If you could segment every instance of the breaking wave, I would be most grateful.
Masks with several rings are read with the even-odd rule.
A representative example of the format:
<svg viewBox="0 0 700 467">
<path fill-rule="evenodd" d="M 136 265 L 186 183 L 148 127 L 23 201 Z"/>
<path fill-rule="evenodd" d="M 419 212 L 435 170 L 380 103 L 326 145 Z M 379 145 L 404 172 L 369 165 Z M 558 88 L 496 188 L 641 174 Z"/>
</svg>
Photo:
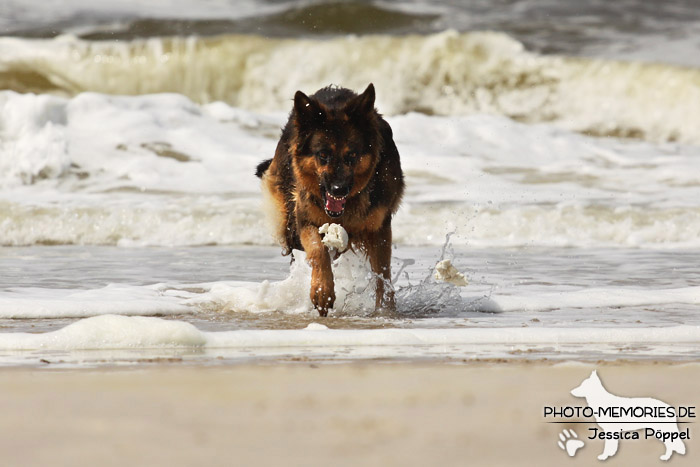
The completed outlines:
<svg viewBox="0 0 700 467">
<path fill-rule="evenodd" d="M 277 39 L 248 35 L 231 35 L 203 38 L 155 38 L 122 42 L 89 41 L 70 36 L 37 40 L 0 37 L 0 88 L 22 92 L 49 93 L 70 96 L 86 91 L 130 95 L 169 92 L 182 93 L 200 104 L 219 100 L 253 111 L 288 111 L 291 97 L 297 89 L 313 91 L 332 82 L 360 90 L 372 81 L 378 87 L 378 108 L 389 115 L 417 112 L 436 115 L 499 114 L 524 122 L 549 122 L 568 129 L 589 134 L 640 138 L 652 141 L 700 143 L 700 70 L 669 65 L 541 55 L 527 51 L 521 43 L 500 32 L 445 33 L 400 36 L 384 35 L 350 36 L 321 39 Z"/>
</svg>

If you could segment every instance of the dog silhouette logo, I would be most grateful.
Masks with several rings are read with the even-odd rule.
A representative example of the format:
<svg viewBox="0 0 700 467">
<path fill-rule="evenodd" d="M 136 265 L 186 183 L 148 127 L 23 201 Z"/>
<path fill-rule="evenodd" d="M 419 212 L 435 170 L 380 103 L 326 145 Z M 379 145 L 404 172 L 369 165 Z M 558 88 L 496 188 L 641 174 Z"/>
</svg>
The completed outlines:
<svg viewBox="0 0 700 467">
<path fill-rule="evenodd" d="M 571 391 L 572 396 L 585 398 L 587 405 L 592 409 L 596 423 L 600 426 L 600 430 L 591 427 L 595 437 L 605 440 L 603 453 L 598 456 L 598 460 L 604 460 L 614 455 L 617 451 L 620 439 L 640 439 L 637 430 L 644 430 L 645 438 L 654 437 L 662 441 L 666 449 L 660 460 L 669 460 L 674 452 L 684 455 L 686 449 L 679 431 L 676 417 L 670 405 L 657 399 L 645 397 L 635 398 L 622 397 L 613 394 L 606 390 L 594 369 L 589 377 Z"/>
</svg>

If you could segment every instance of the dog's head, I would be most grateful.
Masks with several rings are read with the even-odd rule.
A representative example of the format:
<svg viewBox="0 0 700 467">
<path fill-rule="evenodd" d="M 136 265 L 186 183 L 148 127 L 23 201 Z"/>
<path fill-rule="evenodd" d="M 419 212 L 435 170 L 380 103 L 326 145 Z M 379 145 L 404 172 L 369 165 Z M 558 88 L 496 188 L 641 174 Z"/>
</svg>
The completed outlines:
<svg viewBox="0 0 700 467">
<path fill-rule="evenodd" d="M 578 386 L 570 391 L 571 394 L 576 397 L 586 397 L 594 393 L 602 387 L 602 384 L 597 374 L 596 370 L 593 370 L 590 376 L 586 379 Z"/>
<path fill-rule="evenodd" d="M 291 122 L 293 131 L 290 149 L 297 188 L 312 194 L 322 201 L 326 214 L 333 218 L 342 216 L 348 199 L 361 193 L 371 179 L 378 161 L 381 142 L 379 127 L 379 116 L 374 108 L 375 96 L 374 88 L 371 83 L 362 94 L 358 95 L 346 89 L 338 88 L 325 88 L 310 97 L 299 90 L 295 96 Z"/>
</svg>

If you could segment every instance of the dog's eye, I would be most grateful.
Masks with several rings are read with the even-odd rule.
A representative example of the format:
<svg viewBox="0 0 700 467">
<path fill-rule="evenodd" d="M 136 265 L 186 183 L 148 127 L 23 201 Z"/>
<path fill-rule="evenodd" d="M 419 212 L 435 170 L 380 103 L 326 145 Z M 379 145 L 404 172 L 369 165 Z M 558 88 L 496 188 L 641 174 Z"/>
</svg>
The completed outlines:
<svg viewBox="0 0 700 467">
<path fill-rule="evenodd" d="M 328 163 L 328 159 L 329 157 L 327 152 L 325 151 L 317 151 L 316 156 L 320 164 L 324 165 Z"/>
<path fill-rule="evenodd" d="M 357 153 L 355 152 L 351 152 L 347 154 L 346 153 L 345 160 L 346 164 L 351 165 L 355 164 L 357 160 Z"/>
</svg>

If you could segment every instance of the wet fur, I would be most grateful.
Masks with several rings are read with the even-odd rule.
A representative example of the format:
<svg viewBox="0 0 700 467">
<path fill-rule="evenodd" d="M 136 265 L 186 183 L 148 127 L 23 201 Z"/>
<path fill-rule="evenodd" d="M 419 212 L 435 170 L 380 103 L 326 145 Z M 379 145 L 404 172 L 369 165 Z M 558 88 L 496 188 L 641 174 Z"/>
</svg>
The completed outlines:
<svg viewBox="0 0 700 467">
<path fill-rule="evenodd" d="M 391 220 L 399 205 L 405 188 L 399 158 L 390 126 L 374 108 L 375 88 L 371 85 L 360 95 L 344 88 L 326 87 L 309 97 L 300 91 L 295 94 L 294 107 L 284 128 L 273 158 L 257 166 L 256 175 L 262 179 L 262 187 L 269 204 L 268 212 L 272 213 L 272 227 L 285 255 L 296 249 L 303 249 L 312 268 L 310 299 L 322 317 L 334 305 L 335 297 L 331 260 L 318 232 L 318 227 L 326 223 L 338 223 L 346 229 L 352 247 L 366 253 L 373 271 L 378 275 L 376 308 L 394 308 L 393 290 L 390 285 L 391 233 Z M 330 217 L 325 198 L 335 188 L 348 191 L 341 217 Z"/>
</svg>

